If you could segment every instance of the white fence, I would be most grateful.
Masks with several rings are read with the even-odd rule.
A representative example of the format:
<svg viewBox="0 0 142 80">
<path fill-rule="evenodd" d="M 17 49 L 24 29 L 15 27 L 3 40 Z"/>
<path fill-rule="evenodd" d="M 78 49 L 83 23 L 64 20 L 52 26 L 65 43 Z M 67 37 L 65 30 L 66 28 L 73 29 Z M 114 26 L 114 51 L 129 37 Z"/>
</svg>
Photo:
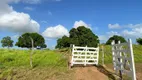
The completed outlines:
<svg viewBox="0 0 142 80">
<path fill-rule="evenodd" d="M 99 47 L 97 48 L 89 47 L 85 46 L 87 47 L 81 47 L 73 45 L 72 51 L 72 55 L 71 66 L 73 66 L 75 64 L 83 64 L 85 66 L 88 64 L 93 64 L 98 65 L 99 53 Z"/>
<path fill-rule="evenodd" d="M 114 69 L 116 72 L 116 73 L 120 72 L 121 74 L 125 74 L 129 76 L 130 77 L 132 77 L 132 80 L 136 80 L 135 66 L 133 53 L 132 42 L 130 38 L 127 43 L 120 43 L 120 42 L 119 40 L 118 44 L 115 44 L 114 40 L 112 43 L 112 51 L 113 59 Z"/>
</svg>

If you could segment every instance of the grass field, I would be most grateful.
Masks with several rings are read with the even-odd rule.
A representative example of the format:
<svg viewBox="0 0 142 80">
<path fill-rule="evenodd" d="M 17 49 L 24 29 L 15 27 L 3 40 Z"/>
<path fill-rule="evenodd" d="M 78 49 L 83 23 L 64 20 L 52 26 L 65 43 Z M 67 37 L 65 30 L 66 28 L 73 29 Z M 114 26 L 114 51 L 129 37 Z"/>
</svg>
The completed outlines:
<svg viewBox="0 0 142 80">
<path fill-rule="evenodd" d="M 72 53 L 66 52 L 68 51 L 68 49 L 56 50 L 57 51 L 53 50 L 35 50 L 33 56 L 32 55 L 33 61 L 33 67 L 31 70 L 30 65 L 30 61 L 29 63 L 30 55 L 31 50 L 17 50 L 13 49 L 9 50 L 5 49 L 0 49 L 0 80 L 46 80 L 50 79 L 54 80 L 58 79 L 59 80 L 72 80 L 73 71 L 68 70 L 67 61 L 68 63 L 68 56 L 64 56 L 67 55 L 64 53 L 70 54 Z M 142 63 L 142 46 L 138 45 L 133 45 L 134 53 L 135 60 L 136 64 Z M 105 57 L 104 61 L 106 65 L 109 64 L 113 65 L 112 64 L 112 61 L 111 46 L 109 46 L 105 45 L 104 47 Z M 102 52 L 100 51 L 99 59 L 99 64 L 101 64 L 102 58 Z M 142 68 L 136 65 L 137 70 L 141 70 Z"/>
<path fill-rule="evenodd" d="M 32 55 L 33 63 L 34 68 L 32 69 L 30 68 L 30 64 L 29 60 L 30 56 L 30 50 L 11 50 L 1 49 L 0 52 L 0 80 L 3 79 L 10 77 L 11 79 L 11 75 L 15 74 L 13 73 L 18 73 L 23 72 L 26 76 L 26 72 L 27 74 L 28 72 L 32 74 L 34 71 L 32 70 L 35 70 L 36 73 L 41 73 L 39 72 L 49 75 L 53 72 L 54 73 L 62 71 L 62 72 L 66 72 L 67 70 L 67 58 L 63 55 L 65 54 L 60 54 L 60 53 L 56 51 L 46 50 L 35 50 L 33 56 Z M 41 75 L 45 77 L 47 76 L 45 75 Z M 17 78 L 13 79 L 15 80 Z M 48 72 L 49 71 L 51 72 Z M 22 76 L 22 73 L 21 74 Z"/>
</svg>

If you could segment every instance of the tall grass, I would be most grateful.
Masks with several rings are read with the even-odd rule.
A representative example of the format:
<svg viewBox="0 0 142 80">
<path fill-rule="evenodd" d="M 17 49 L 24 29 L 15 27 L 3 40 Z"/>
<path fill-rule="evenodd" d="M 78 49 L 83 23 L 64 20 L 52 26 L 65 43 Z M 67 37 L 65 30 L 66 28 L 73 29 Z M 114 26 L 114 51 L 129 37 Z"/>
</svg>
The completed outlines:
<svg viewBox="0 0 142 80">
<path fill-rule="evenodd" d="M 133 45 L 134 59 L 136 63 L 141 63 L 142 61 L 142 45 Z M 112 63 L 112 57 L 111 46 L 109 45 L 104 45 L 104 54 L 105 54 L 104 58 L 104 62 L 107 64 L 108 63 Z M 99 62 L 101 65 L 102 61 L 102 51 L 100 51 L 99 58 Z M 101 49 L 101 46 L 100 47 Z"/>
<path fill-rule="evenodd" d="M 4 49 L 0 49 L 0 68 L 4 68 L 17 67 L 30 67 L 29 59 L 30 57 L 30 52 L 32 51 L 28 50 L 17 50 L 13 49 L 13 50 Z M 67 60 L 67 57 L 66 59 L 64 55 L 63 57 L 63 52 L 62 55 L 59 51 L 43 50 L 35 50 L 33 56 L 32 55 L 33 61 L 33 66 L 36 67 L 50 67 L 58 65 L 56 66 L 61 67 L 66 67 L 67 63 L 66 64 Z M 142 61 L 142 46 L 140 45 L 133 45 L 134 57 L 135 62 L 137 63 L 141 63 Z M 112 57 L 111 46 L 107 45 L 104 45 L 104 54 L 105 52 L 104 61 L 106 63 L 112 63 Z M 100 51 L 99 56 L 99 63 L 103 62 L 102 61 L 102 51 Z M 100 47 L 101 49 L 101 46 Z"/>
<path fill-rule="evenodd" d="M 30 67 L 30 62 L 29 64 L 30 56 L 30 50 L 12 50 L 0 49 L 0 68 L 4 68 L 17 67 Z M 33 56 L 32 55 L 33 62 L 33 66 L 36 67 L 49 67 L 57 65 L 58 62 L 58 66 L 61 67 L 65 67 L 66 65 L 66 60 L 63 56 L 63 55 L 57 52 L 48 50 L 35 50 Z M 62 64 L 59 64 L 60 63 Z"/>
<path fill-rule="evenodd" d="M 31 50 L 16 50 L 0 49 L 0 80 L 41 80 L 39 79 L 44 80 L 47 78 L 49 78 L 56 74 L 60 75 L 61 73 L 59 72 L 67 72 L 67 57 L 63 54 L 65 53 L 60 53 L 56 51 L 46 50 L 35 50 L 33 56 L 32 54 L 33 63 L 33 67 L 31 70 L 30 63 L 30 54 Z M 41 74 L 43 75 L 40 75 Z M 23 77 L 20 77 L 21 76 Z"/>
</svg>

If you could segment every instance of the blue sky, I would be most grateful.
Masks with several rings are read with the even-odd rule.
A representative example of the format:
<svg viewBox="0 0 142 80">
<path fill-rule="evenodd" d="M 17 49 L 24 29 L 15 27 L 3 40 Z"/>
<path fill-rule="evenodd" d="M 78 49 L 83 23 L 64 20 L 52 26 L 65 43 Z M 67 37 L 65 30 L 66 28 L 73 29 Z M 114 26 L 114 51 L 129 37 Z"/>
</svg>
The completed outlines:
<svg viewBox="0 0 142 80">
<path fill-rule="evenodd" d="M 131 38 L 135 44 L 135 39 L 139 37 L 142 37 L 142 1 L 140 0 L 6 0 L 4 1 L 0 0 L 0 30 L 0 41 L 3 37 L 7 36 L 11 36 L 15 43 L 17 40 L 17 36 L 18 36 L 24 32 L 38 32 L 46 38 L 46 43 L 50 49 L 56 45 L 56 40 L 64 35 L 68 36 L 68 32 L 72 27 L 76 28 L 81 25 L 83 25 L 90 29 L 97 35 L 98 35 L 102 43 L 104 42 L 110 37 L 115 34 L 123 36 L 127 39 Z"/>
</svg>

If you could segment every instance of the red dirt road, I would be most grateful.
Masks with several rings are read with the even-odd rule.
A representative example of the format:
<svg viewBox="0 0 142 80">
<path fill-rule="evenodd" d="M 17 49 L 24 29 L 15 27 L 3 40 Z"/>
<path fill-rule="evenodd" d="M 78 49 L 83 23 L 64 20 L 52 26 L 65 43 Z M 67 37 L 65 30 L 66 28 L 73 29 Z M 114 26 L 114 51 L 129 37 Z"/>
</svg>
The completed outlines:
<svg viewBox="0 0 142 80">
<path fill-rule="evenodd" d="M 108 77 L 99 71 L 98 71 L 96 67 L 92 66 L 93 67 L 75 67 L 75 80 L 108 80 Z"/>
</svg>

